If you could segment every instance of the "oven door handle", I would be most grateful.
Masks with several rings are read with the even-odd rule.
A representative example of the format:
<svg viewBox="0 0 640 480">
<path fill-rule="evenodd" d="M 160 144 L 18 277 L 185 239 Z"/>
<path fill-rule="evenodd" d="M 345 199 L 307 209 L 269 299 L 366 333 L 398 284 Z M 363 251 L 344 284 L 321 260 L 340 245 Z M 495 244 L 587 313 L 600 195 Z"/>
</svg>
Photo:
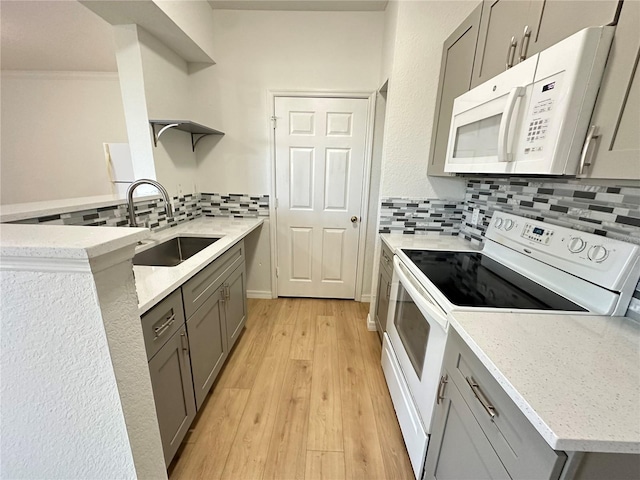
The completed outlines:
<svg viewBox="0 0 640 480">
<path fill-rule="evenodd" d="M 399 260 L 397 256 L 394 256 L 394 272 L 398 277 L 404 288 L 425 315 L 436 320 L 446 332 L 448 324 L 446 314 L 427 291 L 417 281 L 412 278 L 413 276 L 408 270 L 406 266 Z"/>
</svg>

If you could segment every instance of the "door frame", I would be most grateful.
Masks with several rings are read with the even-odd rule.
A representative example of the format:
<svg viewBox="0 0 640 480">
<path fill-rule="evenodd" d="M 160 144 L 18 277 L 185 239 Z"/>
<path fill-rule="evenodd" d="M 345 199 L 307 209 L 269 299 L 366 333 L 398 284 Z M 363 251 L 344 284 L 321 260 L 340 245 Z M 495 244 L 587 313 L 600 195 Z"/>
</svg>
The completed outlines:
<svg viewBox="0 0 640 480">
<path fill-rule="evenodd" d="M 368 100 L 368 107 L 365 146 L 364 171 L 365 175 L 361 194 L 360 221 L 360 233 L 358 241 L 358 248 L 355 293 L 355 301 L 361 301 L 363 283 L 365 250 L 369 204 L 368 206 L 371 177 L 376 91 L 334 91 L 330 90 L 304 91 L 268 90 L 267 100 L 268 104 L 267 110 L 270 114 L 268 125 L 269 131 L 270 169 L 271 177 L 269 211 L 270 225 L 271 260 L 271 298 L 278 298 L 277 269 L 278 263 L 276 189 L 276 152 L 274 124 L 275 120 L 275 101 L 277 97 L 344 98 L 363 99 Z"/>
</svg>

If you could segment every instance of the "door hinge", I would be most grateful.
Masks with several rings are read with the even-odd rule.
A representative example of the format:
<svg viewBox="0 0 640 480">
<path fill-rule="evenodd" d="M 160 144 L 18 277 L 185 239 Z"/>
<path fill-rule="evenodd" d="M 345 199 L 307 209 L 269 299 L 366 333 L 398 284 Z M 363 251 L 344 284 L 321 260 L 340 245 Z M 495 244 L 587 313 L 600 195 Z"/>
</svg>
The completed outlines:
<svg viewBox="0 0 640 480">
<path fill-rule="evenodd" d="M 276 277 L 279 277 L 279 267 L 276 267 Z"/>
<path fill-rule="evenodd" d="M 277 117 L 274 115 L 270 117 L 272 124 L 272 126 L 274 129 L 277 128 Z"/>
</svg>

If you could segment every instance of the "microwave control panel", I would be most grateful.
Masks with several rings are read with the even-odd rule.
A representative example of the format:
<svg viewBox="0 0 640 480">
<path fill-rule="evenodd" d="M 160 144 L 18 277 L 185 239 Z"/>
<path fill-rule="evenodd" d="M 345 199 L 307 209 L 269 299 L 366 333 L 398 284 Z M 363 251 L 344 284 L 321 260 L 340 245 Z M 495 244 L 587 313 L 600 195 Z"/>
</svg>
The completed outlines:
<svg viewBox="0 0 640 480">
<path fill-rule="evenodd" d="M 524 153 L 526 157 L 536 157 L 544 155 L 548 140 L 552 133 L 554 115 L 558 112 L 558 100 L 561 94 L 562 86 L 562 72 L 534 83 L 531 95 L 531 100 L 529 106 L 529 113 L 525 119 L 525 124 Z"/>
</svg>

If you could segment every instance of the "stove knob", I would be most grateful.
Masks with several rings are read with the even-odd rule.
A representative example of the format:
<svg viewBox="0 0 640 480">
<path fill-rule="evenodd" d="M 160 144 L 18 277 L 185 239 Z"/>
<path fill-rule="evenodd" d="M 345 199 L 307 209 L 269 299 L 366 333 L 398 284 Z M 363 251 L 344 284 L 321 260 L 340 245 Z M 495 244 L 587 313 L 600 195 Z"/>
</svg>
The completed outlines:
<svg viewBox="0 0 640 480">
<path fill-rule="evenodd" d="M 501 227 L 503 223 L 503 219 L 501 217 L 497 217 L 494 223 L 494 224 L 496 228 L 500 228 Z"/>
<path fill-rule="evenodd" d="M 582 238 L 578 237 L 571 237 L 567 245 L 568 250 L 573 253 L 578 253 L 584 250 L 587 244 L 586 243 Z"/>
<path fill-rule="evenodd" d="M 504 229 L 508 231 L 512 229 L 513 228 L 515 224 L 513 220 L 509 219 L 506 219 L 504 223 Z"/>
<path fill-rule="evenodd" d="M 606 248 L 600 245 L 597 245 L 590 248 L 588 252 L 588 258 L 592 261 L 597 262 L 595 263 L 600 263 L 605 260 L 608 256 L 609 252 Z"/>
</svg>

